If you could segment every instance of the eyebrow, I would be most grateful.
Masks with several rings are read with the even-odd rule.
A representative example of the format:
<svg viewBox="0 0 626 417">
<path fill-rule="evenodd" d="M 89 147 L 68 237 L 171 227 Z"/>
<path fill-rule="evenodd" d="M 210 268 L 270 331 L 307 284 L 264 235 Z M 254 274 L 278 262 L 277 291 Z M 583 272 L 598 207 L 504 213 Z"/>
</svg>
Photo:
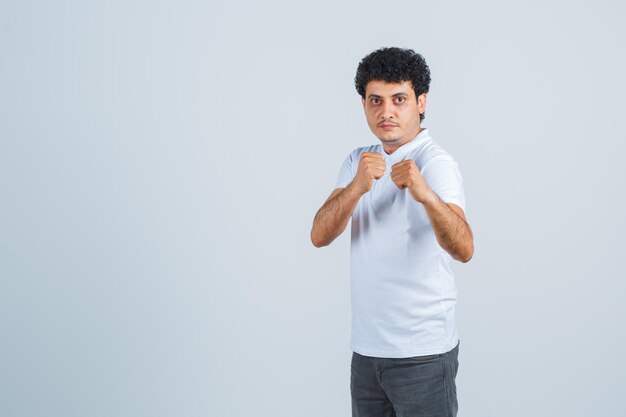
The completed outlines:
<svg viewBox="0 0 626 417">
<path fill-rule="evenodd" d="M 391 96 L 392 97 L 403 96 L 407 96 L 408 94 L 403 92 L 399 92 Z M 374 94 L 369 94 L 368 96 L 368 100 L 370 98 L 382 98 L 384 97 Z"/>
</svg>

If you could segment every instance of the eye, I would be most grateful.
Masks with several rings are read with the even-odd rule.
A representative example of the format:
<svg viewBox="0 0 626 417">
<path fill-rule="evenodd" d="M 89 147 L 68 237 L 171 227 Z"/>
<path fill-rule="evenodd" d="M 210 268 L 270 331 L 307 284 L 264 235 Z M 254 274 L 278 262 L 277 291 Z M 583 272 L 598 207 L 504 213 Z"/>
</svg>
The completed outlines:
<svg viewBox="0 0 626 417">
<path fill-rule="evenodd" d="M 380 103 L 380 99 L 378 98 L 372 98 L 371 100 L 372 104 L 378 104 Z"/>
<path fill-rule="evenodd" d="M 399 96 L 400 97 L 396 97 L 398 98 L 396 99 L 398 103 L 401 103 L 405 101 L 406 99 L 405 97 Z"/>
</svg>

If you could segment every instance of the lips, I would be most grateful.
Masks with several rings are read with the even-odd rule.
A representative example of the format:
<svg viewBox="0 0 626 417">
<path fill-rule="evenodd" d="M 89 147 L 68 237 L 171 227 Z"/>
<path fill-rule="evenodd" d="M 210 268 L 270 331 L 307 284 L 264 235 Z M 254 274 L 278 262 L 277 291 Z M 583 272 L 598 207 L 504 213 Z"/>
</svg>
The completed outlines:
<svg viewBox="0 0 626 417">
<path fill-rule="evenodd" d="M 386 129 L 391 129 L 397 127 L 397 125 L 393 124 L 383 124 L 379 125 L 381 128 Z"/>
</svg>

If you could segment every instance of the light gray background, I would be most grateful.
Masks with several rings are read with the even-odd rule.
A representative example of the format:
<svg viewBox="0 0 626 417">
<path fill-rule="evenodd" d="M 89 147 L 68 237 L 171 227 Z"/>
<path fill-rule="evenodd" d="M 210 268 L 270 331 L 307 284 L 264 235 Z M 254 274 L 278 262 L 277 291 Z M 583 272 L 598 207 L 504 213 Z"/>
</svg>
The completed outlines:
<svg viewBox="0 0 626 417">
<path fill-rule="evenodd" d="M 315 249 L 308 238 L 314 214 L 332 190 L 341 162 L 353 148 L 380 142 L 368 129 L 353 79 L 359 59 L 380 46 L 410 47 L 424 55 L 433 73 L 424 126 L 459 163 L 465 182 L 469 221 L 475 233 L 475 255 L 469 264 L 454 263 L 459 293 L 457 314 L 461 343 L 457 381 L 460 416 L 622 416 L 624 408 L 625 247 L 624 140 L 625 9 L 620 1 L 407 2 L 125 2 L 13 1 L 0 5 L 0 416 L 350 416 L 349 370 L 350 364 L 349 233 L 322 249 Z"/>
</svg>

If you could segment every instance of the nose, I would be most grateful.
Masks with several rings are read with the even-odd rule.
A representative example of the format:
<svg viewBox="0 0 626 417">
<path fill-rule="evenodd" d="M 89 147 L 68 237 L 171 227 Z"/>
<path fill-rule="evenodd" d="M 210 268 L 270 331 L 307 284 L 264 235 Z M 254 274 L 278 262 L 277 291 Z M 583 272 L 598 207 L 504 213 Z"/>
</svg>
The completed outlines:
<svg viewBox="0 0 626 417">
<path fill-rule="evenodd" d="M 393 118 L 393 105 L 394 104 L 389 101 L 385 101 L 383 104 L 381 116 L 382 119 L 385 120 Z"/>
</svg>

